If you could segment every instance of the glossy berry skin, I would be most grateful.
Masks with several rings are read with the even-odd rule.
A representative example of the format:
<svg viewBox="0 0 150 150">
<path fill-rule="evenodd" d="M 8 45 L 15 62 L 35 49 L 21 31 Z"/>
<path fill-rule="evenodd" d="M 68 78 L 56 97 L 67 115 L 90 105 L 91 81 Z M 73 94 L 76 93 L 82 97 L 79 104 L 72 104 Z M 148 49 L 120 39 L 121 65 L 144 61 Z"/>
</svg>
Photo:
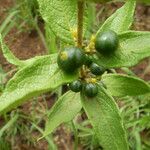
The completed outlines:
<svg viewBox="0 0 150 150">
<path fill-rule="evenodd" d="M 95 63 L 92 63 L 90 67 L 91 72 L 95 75 L 102 75 L 105 71 L 104 67 L 100 66 Z"/>
<path fill-rule="evenodd" d="M 83 49 L 81 49 L 74 47 L 70 47 L 72 48 L 67 48 L 63 51 L 60 52 L 58 56 L 57 61 L 59 68 L 63 70 L 64 72 L 68 73 L 72 73 L 74 72 L 80 67 L 84 64 L 85 56 L 85 55 L 82 50 Z"/>
<path fill-rule="evenodd" d="M 98 89 L 97 85 L 92 83 L 87 83 L 89 84 L 85 84 L 83 90 L 84 94 L 88 97 L 92 97 L 91 98 L 96 96 L 98 93 Z"/>
<path fill-rule="evenodd" d="M 104 32 L 100 34 L 96 37 L 95 44 L 95 49 L 100 53 L 104 55 L 108 55 L 111 54 L 118 48 L 119 42 L 118 36 L 114 31 L 110 30 L 105 32 Z"/>
<path fill-rule="evenodd" d="M 82 82 L 78 80 L 75 81 L 69 84 L 69 88 L 74 92 L 80 92 L 82 88 Z"/>
</svg>

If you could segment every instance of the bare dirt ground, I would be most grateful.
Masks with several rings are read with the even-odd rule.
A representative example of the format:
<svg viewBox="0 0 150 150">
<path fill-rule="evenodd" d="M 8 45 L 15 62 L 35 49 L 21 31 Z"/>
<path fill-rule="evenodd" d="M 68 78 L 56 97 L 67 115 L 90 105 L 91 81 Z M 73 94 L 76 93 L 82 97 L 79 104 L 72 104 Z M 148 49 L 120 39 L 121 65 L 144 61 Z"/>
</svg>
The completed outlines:
<svg viewBox="0 0 150 150">
<path fill-rule="evenodd" d="M 5 38 L 5 42 L 7 43 L 9 47 L 16 56 L 21 59 L 27 59 L 37 55 L 42 55 L 46 53 L 46 50 L 41 40 L 35 30 L 18 33 L 16 27 L 14 27 Z M 133 26 L 134 30 L 150 31 L 150 7 L 142 5 L 138 5 L 135 16 L 135 22 Z M 72 145 L 72 137 L 69 132 L 65 131 L 67 130 L 62 126 L 58 128 L 58 129 L 55 133 L 54 139 L 58 146 L 60 150 L 71 150 L 73 146 Z M 44 140 L 39 141 L 36 146 L 28 146 L 28 145 L 19 135 L 16 137 L 16 141 L 18 141 L 18 142 L 13 149 L 16 150 L 46 150 L 48 149 L 47 144 Z M 145 68 L 147 68 L 147 66 L 150 66 L 150 59 L 146 59 L 141 62 L 141 63 L 134 67 L 132 67 L 132 70 L 140 77 L 146 80 L 150 80 L 150 69 L 146 72 L 144 72 Z M 0 0 L 0 23 L 6 18 L 9 9 L 10 9 L 14 6 L 15 2 L 15 0 Z M 5 71 L 10 71 L 13 67 L 13 66 L 7 62 L 0 51 L 0 63 Z M 31 103 L 29 103 L 22 106 L 23 111 L 30 114 L 30 107 Z M 49 103 L 48 106 L 50 107 L 52 106 L 54 102 L 54 97 L 49 96 L 48 94 L 46 99 L 47 99 Z M 112 9 L 114 10 L 120 5 L 118 5 L 113 4 L 108 6 L 107 5 L 108 9 Z M 32 136 L 37 136 L 37 132 L 34 132 Z M 39 102 L 41 101 L 42 104 L 42 101 L 39 97 Z"/>
</svg>

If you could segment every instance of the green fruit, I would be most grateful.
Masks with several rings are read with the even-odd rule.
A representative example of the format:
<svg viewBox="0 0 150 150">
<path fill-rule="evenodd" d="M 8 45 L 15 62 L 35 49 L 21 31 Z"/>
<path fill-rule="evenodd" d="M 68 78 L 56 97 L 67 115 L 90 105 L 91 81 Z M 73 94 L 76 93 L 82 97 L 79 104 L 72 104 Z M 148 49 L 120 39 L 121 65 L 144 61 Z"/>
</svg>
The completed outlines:
<svg viewBox="0 0 150 150">
<path fill-rule="evenodd" d="M 100 66 L 95 63 L 92 63 L 90 67 L 91 72 L 95 75 L 102 75 L 105 71 L 104 67 Z"/>
<path fill-rule="evenodd" d="M 100 34 L 98 34 L 97 38 L 96 36 L 95 45 L 95 49 L 100 53 L 104 55 L 108 55 L 111 54 L 118 48 L 119 42 L 118 36 L 114 31 L 110 30 L 105 32 L 104 32 Z"/>
<path fill-rule="evenodd" d="M 85 84 L 83 90 L 84 94 L 88 97 L 95 97 L 98 93 L 98 89 L 97 85 L 92 83 L 87 83 L 89 84 Z"/>
<path fill-rule="evenodd" d="M 90 66 L 92 64 L 92 60 L 91 56 L 87 55 L 86 54 L 84 63 L 86 66 Z"/>
<path fill-rule="evenodd" d="M 82 50 L 83 49 L 81 49 L 74 47 L 70 47 L 72 48 L 67 48 L 63 51 L 60 52 L 57 59 L 58 66 L 65 72 L 68 73 L 72 73 L 74 72 L 80 67 L 84 64 L 85 56 L 85 55 Z"/>
<path fill-rule="evenodd" d="M 75 81 L 69 84 L 70 89 L 74 92 L 80 92 L 82 88 L 82 82 L 78 80 Z"/>
</svg>

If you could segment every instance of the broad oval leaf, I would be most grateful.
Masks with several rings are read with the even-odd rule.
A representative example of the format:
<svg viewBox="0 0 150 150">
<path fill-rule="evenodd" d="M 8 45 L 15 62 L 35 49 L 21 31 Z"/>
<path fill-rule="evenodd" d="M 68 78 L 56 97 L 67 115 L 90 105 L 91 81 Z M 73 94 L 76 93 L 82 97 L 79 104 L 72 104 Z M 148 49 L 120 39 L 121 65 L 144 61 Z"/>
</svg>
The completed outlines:
<svg viewBox="0 0 150 150">
<path fill-rule="evenodd" d="M 42 17 L 47 24 L 54 33 L 54 34 L 65 42 L 72 44 L 74 44 L 74 40 L 73 38 L 72 31 L 77 29 L 77 0 L 42 0 L 38 0 L 39 5 L 40 9 L 40 14 L 41 12 Z M 84 24 L 86 27 L 86 12 L 84 17 L 85 21 Z"/>
<path fill-rule="evenodd" d="M 115 68 L 126 67 L 130 67 L 135 65 L 141 60 L 145 58 L 150 56 L 150 32 L 131 31 L 130 31 L 123 33 L 119 35 L 120 45 L 118 49 L 117 49 L 115 53 L 109 56 L 104 56 L 99 54 L 99 56 L 95 56 L 94 59 L 98 64 L 103 66 L 107 68 Z"/>
<path fill-rule="evenodd" d="M 101 145 L 104 150 L 128 150 L 128 146 L 127 144 L 126 137 L 124 129 L 122 120 L 120 116 L 118 108 L 113 99 L 106 91 L 105 89 L 99 86 L 99 92 L 97 96 L 93 98 L 88 98 L 83 95 L 82 96 L 82 105 L 86 112 L 88 117 L 90 120 L 93 127 L 98 140 L 99 140 L 99 144 Z"/>
<path fill-rule="evenodd" d="M 144 81 L 138 78 L 130 76 L 118 74 L 107 74 L 102 76 L 102 80 L 106 86 L 108 91 L 112 94 L 110 95 L 117 96 L 135 96 L 145 94 L 150 92 L 150 86 Z"/>
<path fill-rule="evenodd" d="M 132 24 L 133 20 L 133 17 L 135 9 L 136 4 L 136 0 L 127 0 L 127 1 L 124 6 L 123 6 L 119 9 L 105 21 L 101 28 L 98 30 L 97 34 L 99 34 L 99 33 L 104 31 L 111 30 L 115 31 L 116 33 L 120 33 L 128 30 Z"/>
<path fill-rule="evenodd" d="M 26 66 L 19 70 L 14 76 L 8 83 L 3 94 L 1 95 L 0 100 L 0 113 L 6 112 L 7 111 L 19 105 L 30 98 L 38 95 L 52 90 L 65 83 L 70 82 L 76 79 L 78 75 L 66 75 L 60 70 L 59 69 L 57 65 L 56 60 L 57 56 L 54 60 L 54 56 L 53 54 L 51 59 L 51 55 L 47 55 L 49 56 L 45 56 L 37 57 L 35 61 L 30 61 L 29 65 Z"/>
<path fill-rule="evenodd" d="M 57 101 L 49 112 L 48 115 L 48 119 L 46 125 L 46 126 L 43 137 L 47 136 L 49 134 L 57 127 L 62 123 L 64 123 L 72 120 L 81 109 L 82 107 L 80 99 L 80 95 L 79 93 L 75 93 L 70 91 L 66 93 L 57 100 L 59 101 Z"/>
</svg>

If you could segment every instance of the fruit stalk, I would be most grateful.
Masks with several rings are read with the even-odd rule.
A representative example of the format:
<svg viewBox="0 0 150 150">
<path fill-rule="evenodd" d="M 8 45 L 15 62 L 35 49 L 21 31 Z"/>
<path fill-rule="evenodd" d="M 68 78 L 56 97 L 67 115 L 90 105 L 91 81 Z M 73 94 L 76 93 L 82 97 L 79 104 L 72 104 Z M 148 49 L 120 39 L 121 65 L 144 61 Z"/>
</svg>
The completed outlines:
<svg viewBox="0 0 150 150">
<path fill-rule="evenodd" d="M 80 48 L 82 48 L 83 32 L 83 24 L 84 10 L 84 2 L 82 1 L 78 1 L 78 25 L 77 34 L 78 32 L 77 36 L 78 34 L 77 41 L 77 46 Z"/>
</svg>

